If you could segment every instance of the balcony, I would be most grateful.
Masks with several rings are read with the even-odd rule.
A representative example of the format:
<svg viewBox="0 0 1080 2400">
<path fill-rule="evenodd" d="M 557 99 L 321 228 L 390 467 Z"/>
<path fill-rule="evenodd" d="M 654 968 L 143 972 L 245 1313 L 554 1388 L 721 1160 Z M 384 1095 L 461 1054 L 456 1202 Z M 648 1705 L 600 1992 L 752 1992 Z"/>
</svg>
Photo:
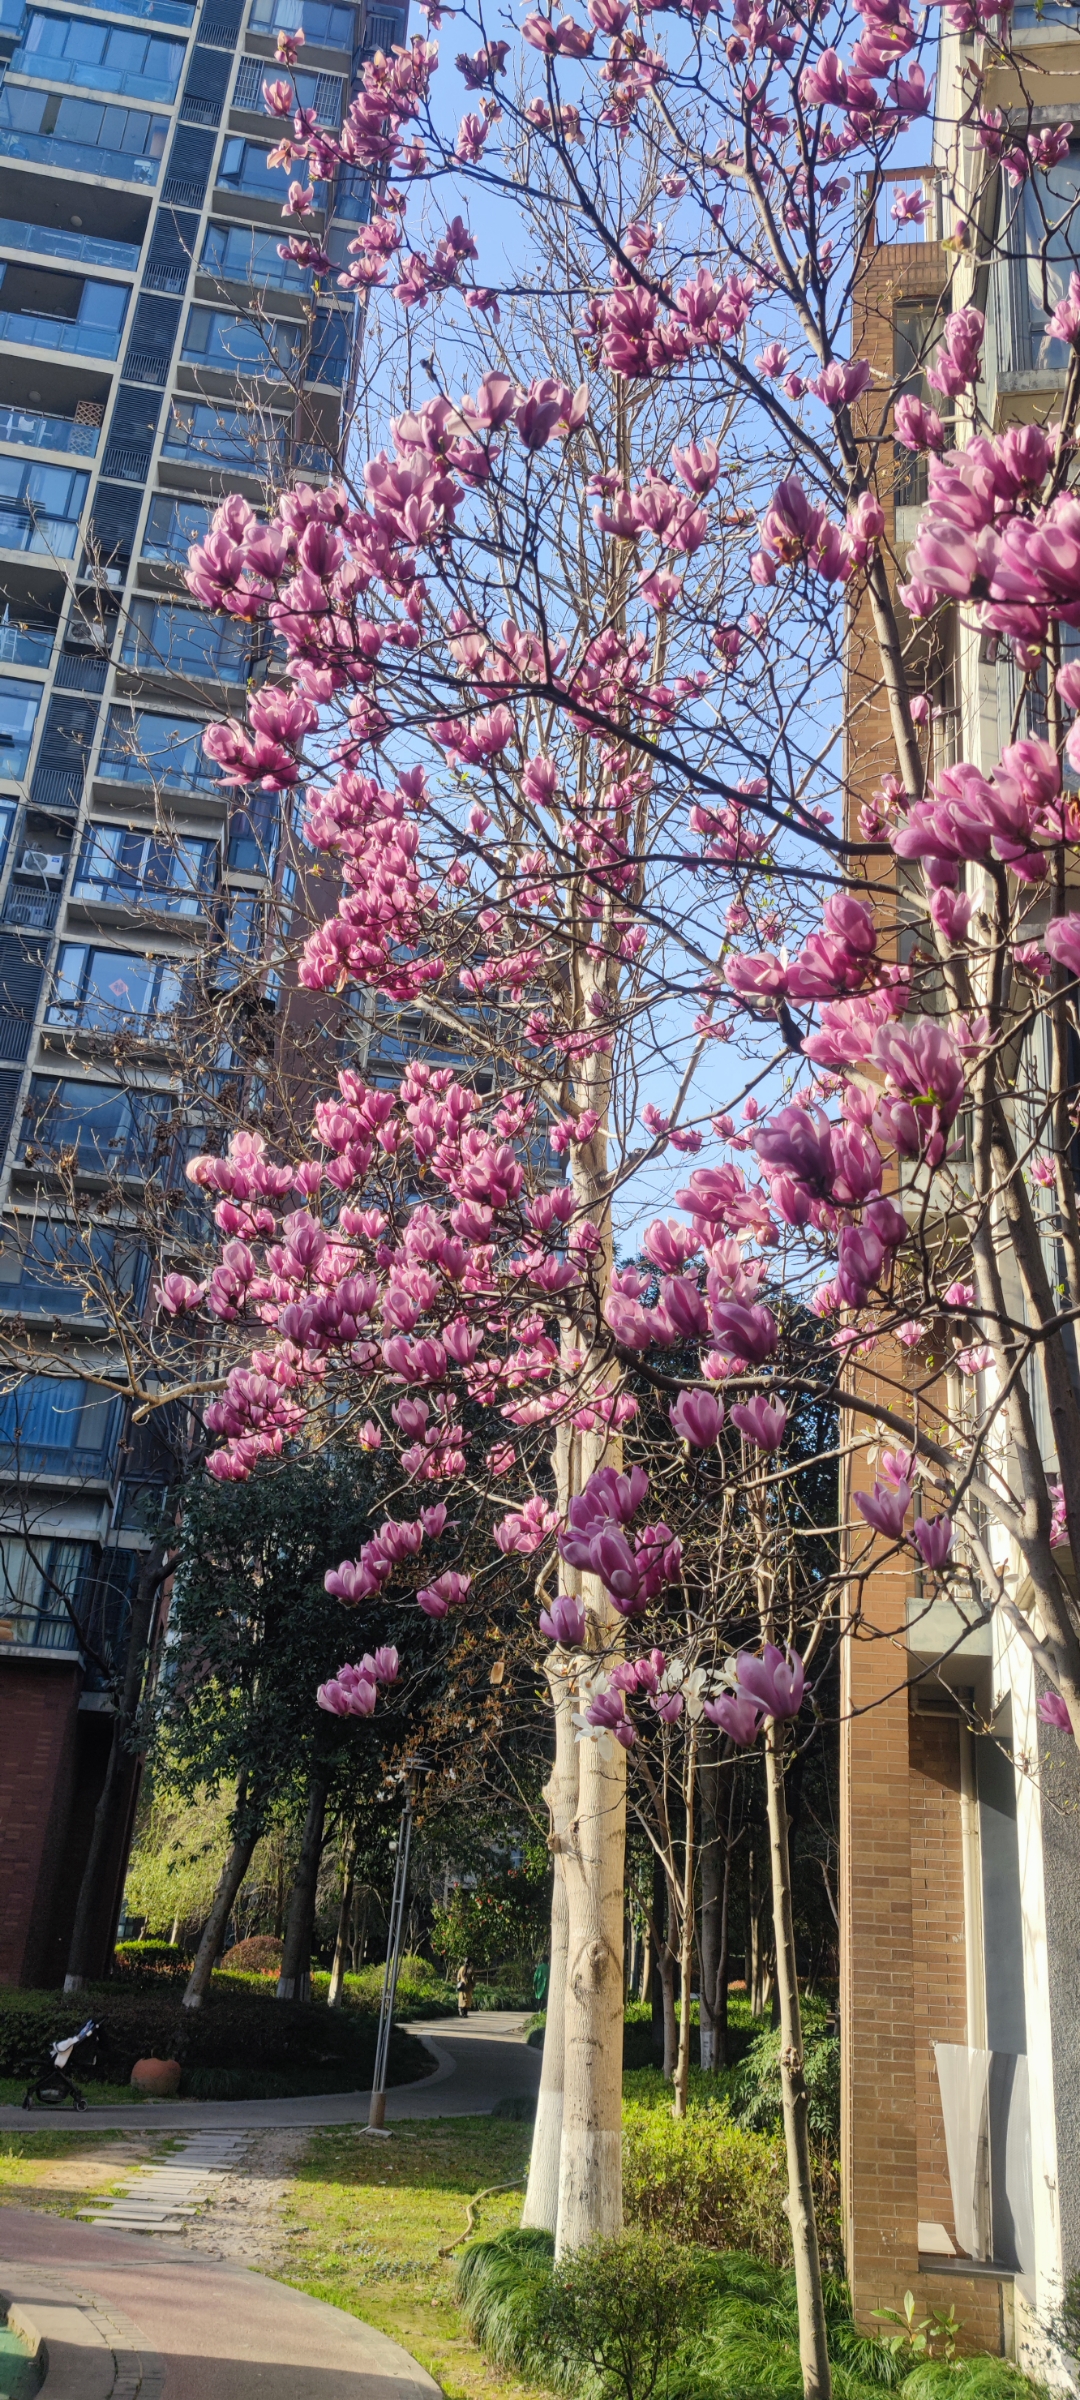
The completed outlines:
<svg viewBox="0 0 1080 2400">
<path fill-rule="evenodd" d="M 273 203 L 278 214 L 287 194 L 287 183 L 281 170 L 268 167 L 269 149 L 239 136 L 226 139 L 215 179 L 215 189 Z M 320 211 L 325 204 L 326 188 L 324 184 L 314 184 L 313 208 Z"/>
<path fill-rule="evenodd" d="M 56 924 L 60 903 L 60 893 L 46 888 L 40 883 L 13 878 L 7 893 L 2 913 L 4 925 L 44 931 L 51 930 Z"/>
<path fill-rule="evenodd" d="M 210 504 L 161 493 L 153 499 L 148 515 L 141 553 L 143 559 L 178 567 L 186 566 L 188 547 L 205 539 L 214 511 Z"/>
<path fill-rule="evenodd" d="M 122 1034 L 144 1041 L 165 1040 L 169 1022 L 185 1004 L 189 973 L 185 962 L 97 948 L 87 944 L 63 941 L 60 945 L 54 979 L 54 994 L 46 1009 L 45 1026 L 75 1034 L 104 1035 L 111 1041 Z"/>
<path fill-rule="evenodd" d="M 73 1154 L 79 1173 L 141 1179 L 160 1174 L 174 1147 L 169 1127 L 173 1104 L 166 1093 L 141 1093 L 80 1078 L 37 1077 L 33 1078 L 22 1129 L 19 1158 L 24 1167 L 39 1165 L 53 1156 Z"/>
<path fill-rule="evenodd" d="M 208 229 L 198 270 L 198 274 L 256 289 L 265 286 L 307 294 L 311 290 L 312 271 L 278 255 L 280 235 L 276 233 L 260 233 L 249 227 L 212 224 Z"/>
<path fill-rule="evenodd" d="M 44 669 L 48 667 L 55 642 L 57 628 L 55 624 L 36 624 L 10 621 L 9 611 L 5 609 L 4 616 L 0 621 L 0 660 L 6 664 L 28 665 Z"/>
<path fill-rule="evenodd" d="M 190 27 L 195 15 L 196 0 L 83 0 L 83 4 L 93 8 L 105 6 L 110 14 L 120 15 L 182 27 Z"/>
<path fill-rule="evenodd" d="M 20 782 L 25 775 L 37 716 L 44 690 L 42 684 L 0 674 L 0 778 Z"/>
<path fill-rule="evenodd" d="M 44 1538 L 29 1542 L 13 1535 L 0 1536 L 0 1648 L 72 1653 L 80 1648 L 79 1632 L 92 1579 L 94 1551 L 91 1543 Z"/>
<path fill-rule="evenodd" d="M 75 555 L 80 518 L 90 478 L 82 471 L 24 463 L 16 458 L 0 455 L 0 548 L 62 559 Z"/>
<path fill-rule="evenodd" d="M 5 84 L 0 92 L 0 155 L 57 166 L 70 175 L 112 179 L 152 186 L 157 181 L 169 123 L 168 118 L 42 88 Z"/>
<path fill-rule="evenodd" d="M 132 601 L 120 655 L 121 664 L 144 675 L 182 675 L 203 681 L 244 685 L 250 670 L 253 637 L 249 628 L 214 619 L 204 611 L 138 596 Z"/>
<path fill-rule="evenodd" d="M 0 1397 L 0 1454 L 8 1471 L 107 1481 L 122 1420 L 123 1404 L 84 1380 L 31 1375 L 13 1392 Z"/>
<path fill-rule="evenodd" d="M 113 359 L 118 355 L 121 328 L 81 323 L 72 319 L 35 316 L 21 312 L 0 310 L 0 341 L 28 347 L 53 349 L 71 354 Z"/>
<path fill-rule="evenodd" d="M 269 66 L 265 58 L 243 57 L 239 64 L 231 105 L 234 109 L 264 116 L 268 114 L 262 87 L 267 80 L 290 83 L 293 93 L 293 108 L 315 109 L 317 123 L 339 128 L 343 114 L 345 87 L 341 77 L 330 74 Z"/>
<path fill-rule="evenodd" d="M 141 245 L 108 239 L 69 230 L 0 218 L 0 249 L 19 249 L 62 258 L 73 263 L 118 268 L 133 272 L 138 269 Z"/>
<path fill-rule="evenodd" d="M 66 18 L 33 9 L 30 14 L 23 43 L 14 51 L 8 71 L 11 75 L 74 85 L 81 91 L 91 90 L 170 105 L 176 95 L 187 44 L 75 17 Z"/>
<path fill-rule="evenodd" d="M 88 829 L 72 888 L 72 900 L 192 918 L 203 915 L 207 896 L 215 880 L 217 845 L 210 840 L 166 839 L 118 828 L 94 827 Z"/>
<path fill-rule="evenodd" d="M 308 43 L 352 50 L 356 40 L 357 24 L 356 9 L 350 6 L 328 4 L 328 0 L 253 0 L 248 30 L 273 36 L 279 31 L 303 30 Z"/>
<path fill-rule="evenodd" d="M 279 380 L 298 371 L 301 331 L 294 323 L 243 317 L 196 303 L 190 308 L 181 354 L 184 363 L 227 375 L 244 374 L 266 380 Z"/>
<path fill-rule="evenodd" d="M 202 721 L 113 706 L 110 713 L 97 771 L 100 778 L 109 782 L 155 786 L 221 797 L 217 773 L 201 747 Z"/>
<path fill-rule="evenodd" d="M 12 408 L 0 410 L 0 441 L 90 457 L 95 456 L 101 437 L 101 426 L 81 423 L 76 420 Z"/>
<path fill-rule="evenodd" d="M 276 470 L 283 463 L 287 446 L 287 430 L 280 420 L 273 421 L 281 430 L 268 438 L 266 417 L 216 407 L 213 403 L 173 399 L 162 448 L 163 458 L 204 466 L 228 466 L 259 477 Z"/>
</svg>

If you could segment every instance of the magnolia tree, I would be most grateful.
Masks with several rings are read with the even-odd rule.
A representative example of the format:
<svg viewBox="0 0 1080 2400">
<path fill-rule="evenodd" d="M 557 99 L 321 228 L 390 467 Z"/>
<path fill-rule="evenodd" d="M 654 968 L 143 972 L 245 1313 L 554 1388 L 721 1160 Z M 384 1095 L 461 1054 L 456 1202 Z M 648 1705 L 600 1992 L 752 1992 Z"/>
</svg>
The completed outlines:
<svg viewBox="0 0 1080 2400">
<path fill-rule="evenodd" d="M 1022 59 L 1015 122 L 984 106 L 973 64 L 932 126 L 948 221 L 923 397 L 897 391 L 858 353 L 868 249 L 881 207 L 918 236 L 927 204 L 894 170 L 935 108 L 927 46 L 905 0 L 842 9 L 589 2 L 581 17 L 532 14 L 511 43 L 476 18 L 477 48 L 442 69 L 430 40 L 369 62 L 339 139 L 299 112 L 275 155 L 291 174 L 287 254 L 325 275 L 311 194 L 345 159 L 380 193 L 345 275 L 383 325 L 374 442 L 346 449 L 351 471 L 324 491 L 292 486 L 264 525 L 241 498 L 225 500 L 187 578 L 205 606 L 273 625 L 286 672 L 204 740 L 227 785 L 286 793 L 327 759 L 307 798 L 307 837 L 341 875 L 340 905 L 309 939 L 298 973 L 315 995 L 358 984 L 384 1009 L 418 1009 L 470 1063 L 464 1074 L 414 1058 L 394 1090 L 343 1067 L 291 1151 L 245 1134 L 189 1171 L 214 1200 L 223 1249 L 208 1278 L 167 1276 L 161 1307 L 210 1313 L 235 1361 L 206 1414 L 221 1478 L 334 1430 L 395 1448 L 407 1501 L 330 1583 L 347 1606 L 407 1575 L 429 1617 L 482 1599 L 483 1575 L 424 1574 L 429 1514 L 465 1494 L 490 1509 L 494 1552 L 534 1558 L 554 1717 L 552 1994 L 528 2213 L 566 2249 L 618 2226 L 625 1766 L 640 1713 L 688 1701 L 653 1657 L 649 1612 L 679 1604 L 682 1538 L 622 1449 L 635 1415 L 627 1362 L 668 1397 L 673 1455 L 716 1453 L 727 1504 L 749 1530 L 757 1638 L 728 1660 L 710 1648 L 696 1695 L 735 1743 L 766 1745 L 792 2219 L 806 2390 L 830 2388 L 809 2172 L 783 1794 L 784 1734 L 804 1703 L 801 1660 L 835 1598 L 826 1579 L 816 1624 L 792 1616 L 775 1549 L 790 1411 L 810 1398 L 889 1437 L 847 1545 L 846 1623 L 883 1542 L 921 1561 L 932 1591 L 975 1573 L 981 1610 L 1006 1609 L 1053 1684 L 1043 1713 L 1080 1732 L 1080 1642 L 1062 1555 L 1080 1567 L 1080 1420 L 1069 1360 L 1080 1297 L 1072 1046 L 1080 937 L 1068 890 L 1080 819 L 1064 769 L 1080 760 L 1080 672 L 1061 657 L 1061 627 L 1080 621 L 1080 508 L 1069 492 L 1080 355 L 1080 278 L 1055 286 L 1069 206 L 1053 197 L 1062 140 L 1024 120 Z M 1058 419 L 989 436 L 980 430 L 981 315 L 963 299 L 989 177 L 1000 185 L 1000 253 L 1033 200 L 1050 337 L 1071 361 Z M 934 770 L 923 624 L 954 609 L 1010 647 L 1022 695 L 1013 740 L 996 763 Z M 890 544 L 893 439 L 927 460 L 929 499 L 902 577 Z M 705 1144 L 629 1266 L 617 1264 L 614 1230 Z M 846 779 L 886 707 L 892 748 L 870 803 Z M 1006 12 L 955 0 L 951 32 L 981 29 L 1013 60 Z M 843 724 L 841 659 L 853 625 L 876 655 Z M 490 1414 L 484 1478 L 466 1472 L 465 1410 Z M 369 1706 L 362 1665 L 326 1690 L 331 1707 Z M 449 132 L 441 92 L 458 74 L 473 105 Z M 1039 1443 L 1041 1392 L 1058 1464 Z M 878 1344 L 871 1392 L 856 1362 Z M 664 1365 L 694 1346 L 694 1376 Z M 957 1373 L 940 1377 L 943 1325 Z M 1013 1605 L 1017 1561 L 1032 1605 Z"/>
</svg>

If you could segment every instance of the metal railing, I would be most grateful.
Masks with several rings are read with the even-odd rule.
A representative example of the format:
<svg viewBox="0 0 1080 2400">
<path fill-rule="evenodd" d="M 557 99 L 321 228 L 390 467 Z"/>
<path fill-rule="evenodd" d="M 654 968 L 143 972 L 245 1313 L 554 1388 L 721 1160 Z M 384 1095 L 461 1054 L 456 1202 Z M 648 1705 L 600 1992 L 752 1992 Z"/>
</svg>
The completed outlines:
<svg viewBox="0 0 1080 2400">
<path fill-rule="evenodd" d="M 173 79 L 143 75 L 133 70 L 111 68 L 106 61 L 91 62 L 80 59 L 46 55 L 18 47 L 9 62 L 12 73 L 34 80 L 73 84 L 79 87 L 169 106 L 175 97 L 179 74 Z"/>
<path fill-rule="evenodd" d="M 60 906 L 60 895 L 55 892 L 13 883 L 9 888 L 3 910 L 3 923 L 49 931 L 55 924 Z"/>
<path fill-rule="evenodd" d="M 0 125 L 0 155 L 56 166 L 74 175 L 87 175 L 151 186 L 157 183 L 160 161 L 149 155 L 113 151 L 100 146 L 64 140 L 51 135 L 36 134 Z"/>
<path fill-rule="evenodd" d="M 121 336 L 121 327 L 105 327 L 82 324 L 77 320 L 42 317 L 15 311 L 0 311 L 0 339 L 26 346 L 60 350 L 102 358 L 116 358 Z"/>
<path fill-rule="evenodd" d="M 44 448 L 90 457 L 95 456 L 101 436 L 101 427 L 15 408 L 0 409 L 0 441 Z"/>
<path fill-rule="evenodd" d="M 0 248 L 34 251 L 84 264 L 137 270 L 140 252 L 139 245 L 67 230 L 0 218 Z"/>
</svg>

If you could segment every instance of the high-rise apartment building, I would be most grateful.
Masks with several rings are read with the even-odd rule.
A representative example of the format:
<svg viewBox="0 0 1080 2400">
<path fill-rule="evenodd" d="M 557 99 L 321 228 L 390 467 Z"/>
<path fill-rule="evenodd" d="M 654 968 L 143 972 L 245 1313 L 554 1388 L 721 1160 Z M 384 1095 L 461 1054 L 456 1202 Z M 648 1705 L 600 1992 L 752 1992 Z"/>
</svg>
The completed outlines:
<svg viewBox="0 0 1080 2400">
<path fill-rule="evenodd" d="M 106 1335 L 63 1270 L 65 1182 L 110 1197 L 94 1252 L 137 1312 L 149 1277 L 130 1220 L 138 1196 L 183 1171 L 175 1082 L 154 1031 L 181 1012 L 217 941 L 221 981 L 264 959 L 270 903 L 287 898 L 277 799 L 224 792 L 201 748 L 200 727 L 274 667 L 257 634 L 194 607 L 181 578 L 188 548 L 230 490 L 261 506 L 273 481 L 324 479 L 334 468 L 356 328 L 353 303 L 278 255 L 286 177 L 267 163 L 276 136 L 261 97 L 280 29 L 305 31 L 294 97 L 336 129 L 364 57 L 405 38 L 404 0 L 0 0 L 0 701 L 0 1317 L 42 1330 L 36 1369 L 0 1394 L 0 1981 L 58 1982 L 111 1734 L 110 1693 L 144 1541 L 137 1494 L 156 1466 L 147 1441 L 92 1379 Z M 331 191 L 318 185 L 316 224 L 336 265 L 370 205 L 367 182 L 343 173 Z M 99 1971 L 110 1947 L 127 1843 L 121 1814 L 96 1937 Z M 272 969 L 266 968 L 259 1005 L 273 1009 Z M 213 1056 L 207 1076 L 228 1075 L 229 1056 Z"/>
<path fill-rule="evenodd" d="M 1060 2388 L 1070 2388 L 1060 2342 L 1061 2302 L 1080 2265 L 1080 2022 L 1075 1995 L 1080 1943 L 1080 1776 L 1075 1748 L 1037 1719 L 1038 1677 L 1030 1653 L 1000 1614 L 971 1633 L 959 1607 L 923 1595 L 916 1569 L 894 1558 L 871 1574 L 863 1594 L 864 1625 L 845 1650 L 842 1772 L 842 1893 L 843 2183 L 847 2264 L 861 2321 L 914 2295 L 917 2318 L 955 2306 L 965 2346 L 1001 2347 Z M 1075 145 L 1042 185 L 1060 229 L 1046 245 L 1038 183 L 1018 192 L 968 132 L 927 171 L 927 222 L 908 239 L 869 227 L 852 353 L 918 387 L 918 366 L 946 310 L 973 302 L 988 320 L 979 406 L 990 428 L 1055 417 L 1065 388 L 1065 353 L 1043 330 L 1080 254 L 1080 150 Z M 956 126 L 979 69 L 982 103 L 1021 129 L 1080 124 L 1080 33 L 1075 9 L 1017 0 L 1009 36 L 1025 63 L 1016 70 L 983 38 L 944 36 L 938 65 L 940 124 Z M 963 756 L 988 773 L 1012 734 L 1021 688 L 1014 665 L 956 609 L 945 633 L 911 629 L 910 674 L 933 702 L 933 772 Z M 858 616 L 851 627 L 849 782 L 853 819 L 894 758 Z M 901 570 L 925 494 L 920 463 L 898 448 L 891 532 Z M 882 1342 L 858 1375 L 892 1400 L 906 1373 L 902 1351 Z M 883 887 L 883 915 L 903 928 L 913 906 L 903 883 Z M 847 1501 L 875 1479 L 867 1456 L 852 1458 Z M 943 1371 L 943 1399 L 963 1414 L 963 1379 Z M 958 216 L 971 228 L 966 250 L 945 245 Z M 1045 1071 L 1033 1057 L 1026 1069 L 1045 1090 Z M 1018 1281 L 1009 1305 L 1024 1315 Z"/>
</svg>

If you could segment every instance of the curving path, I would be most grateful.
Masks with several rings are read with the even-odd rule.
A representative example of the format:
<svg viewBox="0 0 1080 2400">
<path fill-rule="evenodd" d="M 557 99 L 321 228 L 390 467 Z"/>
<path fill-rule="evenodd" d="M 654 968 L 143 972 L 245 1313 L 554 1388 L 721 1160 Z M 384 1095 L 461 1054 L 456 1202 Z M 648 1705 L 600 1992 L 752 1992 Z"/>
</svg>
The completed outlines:
<svg viewBox="0 0 1080 2400">
<path fill-rule="evenodd" d="M 159 2232 L 161 2212 L 137 2201 L 120 2205 L 133 2225 L 143 2205 L 144 2235 L 10 2207 L 0 2210 L 0 2315 L 43 2344 L 48 2357 L 42 2400 L 441 2400 L 440 2388 L 400 2346 L 350 2315 L 222 2257 L 206 2257 Z M 164 2175 L 178 2224 L 235 2143 L 228 2137 L 266 2127 L 365 2123 L 368 2094 L 340 2094 L 293 2101 L 96 2107 L 81 2113 L 0 2109 L 0 2124 L 171 2129 L 210 2136 L 148 2176 Z M 489 2112 L 501 2100 L 536 2093 L 541 2056 L 523 2041 L 524 2015 L 480 2014 L 461 2024 L 446 2020 L 415 2027 L 438 2061 L 433 2075 L 387 2094 L 387 2121 Z"/>
<path fill-rule="evenodd" d="M 489 2113 L 500 2099 L 536 2094 L 540 2073 L 540 2052 L 526 2045 L 523 2030 L 530 2020 L 524 2012 L 477 2012 L 464 2023 L 444 2018 L 408 2025 L 407 2030 L 422 2038 L 437 2061 L 435 2072 L 417 2082 L 393 2087 L 386 2095 L 386 2123 L 429 2116 Z M 92 2105 L 84 2112 L 0 2107 L 0 2127 L 25 2129 L 36 2124 L 197 2132 L 366 2123 L 370 2093 L 360 2092 L 260 2101 L 187 2101 Z"/>
</svg>

